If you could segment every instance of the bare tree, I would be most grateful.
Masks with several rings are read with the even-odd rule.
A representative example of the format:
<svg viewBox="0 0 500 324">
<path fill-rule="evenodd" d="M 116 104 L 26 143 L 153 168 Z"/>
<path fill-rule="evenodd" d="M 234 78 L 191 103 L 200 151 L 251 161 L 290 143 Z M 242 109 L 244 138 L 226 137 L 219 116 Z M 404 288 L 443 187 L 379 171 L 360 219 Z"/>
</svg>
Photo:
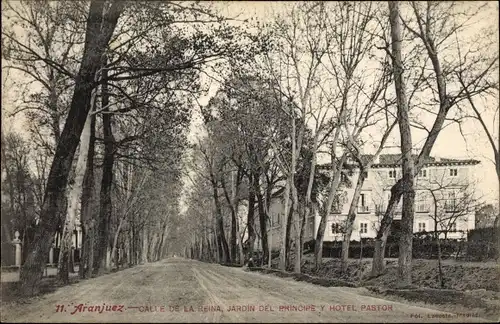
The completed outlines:
<svg viewBox="0 0 500 324">
<path fill-rule="evenodd" d="M 498 198 L 499 204 L 498 208 L 500 208 L 500 162 L 499 139 L 494 137 L 500 136 L 499 134 L 495 135 L 495 126 L 500 127 L 499 120 L 498 120 L 500 111 L 498 105 L 491 111 L 480 111 L 479 107 L 475 104 L 471 91 L 466 86 L 466 82 L 465 71 L 458 71 L 458 77 L 459 81 L 464 90 L 467 100 L 472 110 L 473 114 L 467 114 L 465 115 L 477 120 L 480 124 L 487 137 L 488 141 L 492 148 L 494 159 L 494 163 L 498 181 L 499 189 L 499 194 Z M 487 125 L 485 117 L 488 113 L 493 114 L 493 124 L 491 128 Z M 500 212 L 496 217 L 494 223 L 494 227 L 498 227 L 500 220 Z M 490 100 L 495 100 L 495 95 L 498 104 L 498 87 L 496 93 L 492 96 L 488 96 Z"/>
<path fill-rule="evenodd" d="M 416 57 L 413 62 L 404 63 L 407 76 L 411 75 L 413 89 L 409 94 L 407 103 L 410 108 L 418 107 L 435 116 L 432 126 L 419 125 L 418 127 L 425 130 L 428 134 L 418 156 L 414 162 L 414 175 L 420 171 L 429 155 L 441 130 L 445 125 L 449 111 L 460 102 L 466 99 L 465 89 L 469 90 L 471 94 L 477 95 L 489 90 L 495 85 L 490 83 L 490 76 L 498 63 L 498 55 L 481 55 L 474 50 L 481 46 L 491 46 L 492 41 L 480 44 L 476 41 L 466 41 L 475 39 L 462 33 L 473 18 L 478 18 L 481 11 L 481 6 L 472 5 L 466 8 L 456 3 L 424 3 L 411 2 L 407 8 L 407 15 L 402 15 L 403 30 L 410 35 Z M 384 269 L 385 244 L 389 233 L 394 211 L 404 193 L 402 178 L 391 189 L 391 197 L 377 234 L 374 256 L 372 266 L 372 275 L 379 275 Z M 470 52 L 470 60 L 461 64 L 459 60 L 444 60 L 443 55 L 456 55 L 458 51 L 465 51 Z M 469 71 L 469 77 L 465 87 L 460 85 L 456 77 L 456 71 Z M 389 50 L 389 43 L 384 40 L 386 49 Z M 426 95 L 430 95 L 432 100 L 424 100 Z M 421 49 L 425 50 L 425 55 L 421 56 Z M 429 64 L 431 69 L 426 69 Z"/>
<path fill-rule="evenodd" d="M 63 199 L 73 158 L 90 108 L 91 93 L 94 86 L 95 75 L 100 65 L 102 55 L 111 37 L 123 8 L 124 3 L 118 2 L 112 3 L 104 18 L 102 13 L 105 3 L 93 1 L 90 6 L 86 33 L 86 39 L 82 62 L 76 80 L 73 97 L 68 116 L 55 152 L 54 158 L 48 180 L 41 217 L 40 224 L 37 228 L 31 253 L 23 266 L 21 273 L 21 281 L 25 295 L 31 295 L 37 292 L 42 274 L 42 268 L 49 249 L 59 220 L 63 211 L 61 203 Z"/>
<path fill-rule="evenodd" d="M 300 272 L 302 251 L 301 242 L 301 232 L 303 235 L 303 225 L 311 208 L 311 190 L 315 172 L 316 158 L 316 153 L 318 142 L 318 131 L 326 117 L 320 111 L 316 116 L 316 132 L 314 143 L 312 164 L 308 181 L 308 188 L 305 194 L 305 204 L 304 209 L 300 209 L 298 192 L 294 180 L 297 167 L 297 160 L 300 156 L 308 120 L 312 116 L 313 106 L 312 97 L 319 84 L 319 76 L 322 59 L 327 51 L 327 41 L 325 35 L 324 20 L 326 13 L 325 3 L 294 4 L 289 8 L 291 17 L 290 21 L 286 21 L 281 17 L 277 17 L 275 28 L 278 36 L 277 41 L 281 44 L 280 52 L 273 57 L 267 56 L 267 69 L 276 82 L 276 98 L 285 98 L 286 104 L 281 107 L 289 115 L 291 127 L 290 131 L 291 155 L 280 162 L 281 172 L 286 176 L 284 199 L 284 214 L 288 215 L 291 206 L 293 206 L 292 218 L 295 246 L 295 253 L 294 272 Z M 287 221 L 286 216 L 282 226 L 282 234 L 279 269 L 286 269 Z M 274 147 L 278 147 L 275 142 Z"/>
<path fill-rule="evenodd" d="M 448 239 L 448 233 L 457 231 L 457 223 L 460 222 L 462 223 L 467 222 L 471 214 L 474 213 L 478 206 L 478 199 L 475 197 L 473 183 L 458 183 L 445 177 L 443 173 L 440 178 L 439 176 L 425 184 L 421 193 L 429 193 L 432 199 L 432 207 L 431 216 L 434 224 L 433 235 L 437 245 L 438 269 L 439 274 L 438 279 L 440 288 L 444 288 L 444 275 L 442 267 L 442 262 L 441 239 Z M 423 196 L 424 201 L 427 201 L 426 196 Z"/>
<path fill-rule="evenodd" d="M 414 162 L 412 154 L 412 141 L 409 116 L 409 110 L 406 92 L 406 84 L 403 75 L 401 29 L 399 5 L 397 1 L 389 3 L 392 43 L 392 51 L 394 78 L 394 82 L 396 91 L 398 112 L 398 124 L 400 129 L 403 177 L 402 176 L 403 198 L 402 231 L 399 252 L 399 276 L 402 283 L 407 284 L 411 284 L 411 272 L 412 250 L 413 235 L 414 201 L 415 196 L 414 185 Z"/>
</svg>

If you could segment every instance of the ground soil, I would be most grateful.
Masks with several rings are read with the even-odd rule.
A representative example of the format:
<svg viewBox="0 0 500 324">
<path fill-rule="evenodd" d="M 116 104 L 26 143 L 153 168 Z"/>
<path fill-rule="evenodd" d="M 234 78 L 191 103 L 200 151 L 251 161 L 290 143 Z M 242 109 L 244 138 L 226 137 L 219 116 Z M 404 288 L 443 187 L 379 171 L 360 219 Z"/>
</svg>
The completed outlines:
<svg viewBox="0 0 500 324">
<path fill-rule="evenodd" d="M 243 268 L 236 268 L 177 258 L 138 266 L 87 280 L 80 281 L 34 298 L 11 300 L 2 299 L 1 310 L 1 322 L 181 322 L 378 322 L 435 322 L 438 317 L 440 322 L 482 322 L 486 320 L 476 316 L 466 319 L 457 315 L 443 312 L 427 307 L 418 307 L 415 303 L 368 296 L 369 291 L 364 288 L 336 287 L 323 287 L 302 281 L 249 271 Z M 116 306 L 115 310 L 97 312 L 95 306 Z M 64 311 L 58 311 L 58 305 L 64 306 Z"/>
<path fill-rule="evenodd" d="M 387 260 L 386 272 L 375 278 L 370 277 L 371 259 L 356 260 L 350 259 L 346 273 L 341 273 L 341 264 L 339 259 L 324 259 L 322 266 L 315 270 L 312 255 L 306 255 L 303 259 L 302 272 L 308 275 L 312 279 L 305 279 L 303 275 L 292 275 L 297 280 L 303 280 L 325 286 L 355 286 L 363 289 L 367 295 L 383 297 L 392 300 L 412 302 L 422 306 L 428 306 L 445 311 L 474 313 L 486 318 L 496 321 L 500 319 L 500 264 L 495 262 L 469 262 L 450 260 L 443 260 L 444 289 L 440 289 L 438 279 L 437 260 L 414 260 L 412 266 L 412 287 L 398 287 L 397 260 L 393 259 Z M 273 261 L 273 265 L 277 266 L 277 262 Z"/>
</svg>

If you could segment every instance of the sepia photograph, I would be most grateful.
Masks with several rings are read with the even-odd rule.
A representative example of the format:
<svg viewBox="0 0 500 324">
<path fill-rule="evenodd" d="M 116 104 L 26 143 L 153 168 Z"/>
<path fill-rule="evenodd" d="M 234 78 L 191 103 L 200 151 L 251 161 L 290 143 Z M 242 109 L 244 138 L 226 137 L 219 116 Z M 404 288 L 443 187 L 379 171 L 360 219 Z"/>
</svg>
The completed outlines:
<svg viewBox="0 0 500 324">
<path fill-rule="evenodd" d="M 1 322 L 10 323 L 480 323 L 500 322 L 500 200 L 499 3 L 492 1 L 202 1 L 92 0 L 2 0 L 1 169 Z"/>
</svg>

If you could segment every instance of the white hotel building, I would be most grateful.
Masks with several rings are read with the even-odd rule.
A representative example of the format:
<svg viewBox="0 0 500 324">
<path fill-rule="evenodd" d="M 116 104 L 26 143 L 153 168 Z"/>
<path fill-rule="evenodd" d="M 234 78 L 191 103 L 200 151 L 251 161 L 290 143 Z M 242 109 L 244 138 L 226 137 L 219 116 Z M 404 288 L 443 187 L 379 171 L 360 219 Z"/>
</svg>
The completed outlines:
<svg viewBox="0 0 500 324">
<path fill-rule="evenodd" d="M 471 204 L 464 204 L 466 200 L 471 201 L 469 194 L 473 190 L 472 186 L 474 182 L 474 168 L 479 165 L 480 161 L 469 159 L 460 160 L 430 157 L 426 162 L 415 180 L 416 195 L 415 202 L 414 232 L 430 232 L 434 231 L 436 220 L 438 230 L 445 230 L 447 238 L 454 239 L 466 239 L 468 231 L 475 228 L 475 212 Z M 401 154 L 381 154 L 367 173 L 358 203 L 351 239 L 359 241 L 360 237 L 365 238 L 375 238 L 384 211 L 390 196 L 390 189 L 401 176 Z M 355 167 L 350 173 L 345 175 L 352 185 L 339 188 L 331 213 L 328 218 L 324 237 L 324 241 L 337 241 L 342 240 L 342 227 L 347 217 L 359 171 Z M 273 249 L 279 249 L 281 238 L 281 223 L 283 216 L 283 203 L 281 199 L 277 199 L 272 203 L 269 213 L 273 220 L 273 227 L 270 239 Z M 304 243 L 314 238 L 318 229 L 321 218 L 317 214 L 311 216 L 307 221 Z M 394 222 L 401 220 L 402 199 L 394 215 Z M 329 165 L 323 165 L 319 168 L 325 170 Z M 438 208 L 434 208 L 436 201 Z"/>
</svg>

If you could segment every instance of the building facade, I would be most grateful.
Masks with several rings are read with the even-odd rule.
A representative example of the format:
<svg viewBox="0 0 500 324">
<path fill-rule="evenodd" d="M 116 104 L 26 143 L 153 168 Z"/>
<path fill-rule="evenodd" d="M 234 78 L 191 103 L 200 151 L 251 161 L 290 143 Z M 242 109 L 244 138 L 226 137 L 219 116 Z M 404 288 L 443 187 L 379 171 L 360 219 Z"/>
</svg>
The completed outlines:
<svg viewBox="0 0 500 324">
<path fill-rule="evenodd" d="M 425 234 L 437 230 L 441 238 L 458 239 L 467 239 L 467 232 L 475 228 L 474 168 L 479 165 L 480 161 L 469 159 L 450 159 L 430 157 L 425 163 L 422 169 L 415 178 L 415 208 L 413 232 Z M 351 240 L 358 241 L 362 238 L 375 238 L 390 197 L 390 189 L 402 176 L 401 154 L 382 154 L 375 162 L 367 173 L 358 202 Z M 348 169 L 352 171 L 342 174 L 353 185 L 339 189 L 333 203 L 332 212 L 328 215 L 324 241 L 342 241 L 346 219 L 354 192 L 354 187 L 359 175 L 359 170 L 352 161 Z M 269 213 L 273 221 L 273 226 L 269 236 L 273 249 L 279 249 L 281 242 L 281 226 L 284 215 L 282 199 L 277 199 L 272 203 Z M 321 218 L 318 214 L 310 216 L 306 224 L 304 242 L 313 239 L 316 235 Z M 396 209 L 393 219 L 395 223 L 401 220 L 402 198 Z"/>
</svg>

